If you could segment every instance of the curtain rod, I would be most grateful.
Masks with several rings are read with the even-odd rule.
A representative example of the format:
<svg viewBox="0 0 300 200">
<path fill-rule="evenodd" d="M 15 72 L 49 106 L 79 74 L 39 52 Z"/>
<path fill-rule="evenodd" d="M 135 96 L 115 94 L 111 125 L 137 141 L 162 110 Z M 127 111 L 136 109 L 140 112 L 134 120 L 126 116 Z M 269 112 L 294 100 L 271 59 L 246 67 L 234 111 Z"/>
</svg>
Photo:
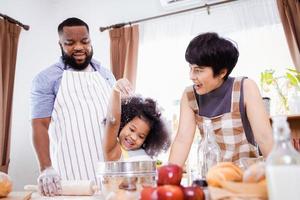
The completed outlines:
<svg viewBox="0 0 300 200">
<path fill-rule="evenodd" d="M 100 27 L 99 29 L 101 33 L 102 32 L 109 29 L 120 28 L 124 26 L 129 25 L 135 24 L 137 23 L 151 20 L 164 17 L 178 14 L 192 11 L 194 10 L 206 8 L 209 15 L 210 13 L 210 7 L 227 3 L 233 2 L 239 0 L 224 0 L 224 1 L 208 4 L 204 4 L 204 5 L 187 9 L 182 10 L 169 13 L 164 14 L 151 17 L 146 18 L 133 21 L 124 23 L 120 23 L 104 27 Z"/>
<path fill-rule="evenodd" d="M 0 16 L 7 20 L 11 23 L 12 23 L 16 24 L 20 26 L 27 31 L 28 31 L 30 27 L 27 25 L 25 25 L 18 21 L 6 15 L 0 13 Z"/>
</svg>

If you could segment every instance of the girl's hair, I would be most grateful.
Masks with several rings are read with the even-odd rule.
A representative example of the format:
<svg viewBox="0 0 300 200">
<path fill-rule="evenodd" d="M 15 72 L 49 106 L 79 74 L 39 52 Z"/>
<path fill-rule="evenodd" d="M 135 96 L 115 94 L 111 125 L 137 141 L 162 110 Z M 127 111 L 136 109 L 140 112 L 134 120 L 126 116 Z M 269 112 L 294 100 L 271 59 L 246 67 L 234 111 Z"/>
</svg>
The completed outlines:
<svg viewBox="0 0 300 200">
<path fill-rule="evenodd" d="M 150 98 L 143 99 L 142 97 L 135 96 L 131 97 L 122 99 L 121 108 L 121 122 L 119 132 L 119 134 L 123 127 L 135 117 L 137 116 L 146 121 L 150 126 L 150 131 L 145 140 L 141 148 L 143 148 L 148 155 L 153 156 L 157 156 L 161 151 L 165 151 L 169 148 L 170 144 L 170 133 L 166 126 L 165 122 L 162 118 L 156 102 Z"/>
</svg>

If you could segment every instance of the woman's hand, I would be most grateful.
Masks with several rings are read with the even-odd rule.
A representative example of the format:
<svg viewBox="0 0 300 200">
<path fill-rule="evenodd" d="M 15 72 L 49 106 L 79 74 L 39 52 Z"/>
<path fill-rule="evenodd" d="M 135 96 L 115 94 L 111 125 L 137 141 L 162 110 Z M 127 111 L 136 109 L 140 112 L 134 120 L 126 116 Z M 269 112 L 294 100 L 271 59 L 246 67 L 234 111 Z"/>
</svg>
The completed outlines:
<svg viewBox="0 0 300 200">
<path fill-rule="evenodd" d="M 130 96 L 134 93 L 132 85 L 126 78 L 121 78 L 123 79 L 119 79 L 115 84 L 113 88 L 113 90 L 119 92 L 122 97 L 126 97 Z"/>
</svg>

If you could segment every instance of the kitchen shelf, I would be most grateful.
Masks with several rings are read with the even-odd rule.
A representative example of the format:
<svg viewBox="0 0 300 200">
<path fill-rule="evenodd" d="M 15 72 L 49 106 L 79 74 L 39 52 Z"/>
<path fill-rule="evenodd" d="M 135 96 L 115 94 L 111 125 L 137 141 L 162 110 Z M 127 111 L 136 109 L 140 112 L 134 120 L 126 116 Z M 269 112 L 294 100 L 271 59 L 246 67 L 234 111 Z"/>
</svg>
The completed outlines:
<svg viewBox="0 0 300 200">
<path fill-rule="evenodd" d="M 287 118 L 287 120 L 289 124 L 291 131 L 291 136 L 292 142 L 294 146 L 296 149 L 296 150 L 300 151 L 300 115 L 288 115 Z"/>
<path fill-rule="evenodd" d="M 300 151 L 300 115 L 289 115 L 287 119 L 289 123 L 291 131 L 292 142 L 295 148 L 299 151 Z"/>
</svg>

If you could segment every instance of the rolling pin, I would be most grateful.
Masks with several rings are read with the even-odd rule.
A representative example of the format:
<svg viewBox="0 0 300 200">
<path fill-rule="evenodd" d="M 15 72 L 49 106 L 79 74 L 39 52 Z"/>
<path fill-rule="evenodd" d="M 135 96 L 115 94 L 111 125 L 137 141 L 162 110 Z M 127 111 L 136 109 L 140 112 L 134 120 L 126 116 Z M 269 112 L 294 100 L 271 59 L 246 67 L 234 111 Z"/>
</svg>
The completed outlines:
<svg viewBox="0 0 300 200">
<path fill-rule="evenodd" d="M 91 196 L 100 189 L 98 187 L 93 181 L 85 180 L 75 180 L 69 181 L 71 180 L 67 181 L 61 181 L 61 185 L 62 189 L 59 193 L 59 195 L 70 196 Z M 25 191 L 30 191 L 35 192 L 33 191 L 38 191 L 38 186 L 36 185 L 25 185 L 24 188 Z"/>
</svg>

